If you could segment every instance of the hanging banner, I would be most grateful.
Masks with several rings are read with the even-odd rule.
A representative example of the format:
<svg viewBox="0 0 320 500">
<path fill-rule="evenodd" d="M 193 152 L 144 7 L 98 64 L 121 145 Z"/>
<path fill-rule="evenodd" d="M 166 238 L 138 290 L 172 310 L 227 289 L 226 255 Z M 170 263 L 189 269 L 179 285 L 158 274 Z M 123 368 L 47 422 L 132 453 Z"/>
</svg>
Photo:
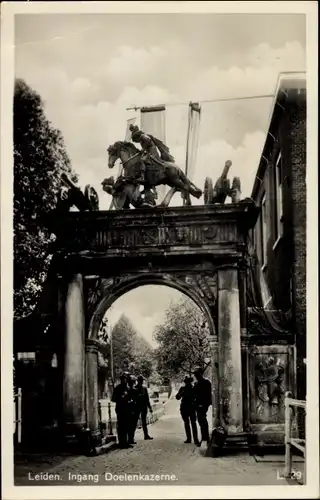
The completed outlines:
<svg viewBox="0 0 320 500">
<path fill-rule="evenodd" d="M 128 143 L 131 139 L 131 131 L 129 129 L 130 125 L 134 125 L 136 122 L 137 118 L 135 117 L 127 120 L 127 126 L 126 130 L 125 141 L 128 141 Z"/>
<path fill-rule="evenodd" d="M 189 106 L 188 123 L 187 139 L 186 156 L 186 163 L 185 172 L 189 179 L 193 180 L 195 169 L 195 165 L 198 148 L 199 134 L 200 126 L 201 108 L 199 103 L 194 103 L 190 102 Z"/>
<path fill-rule="evenodd" d="M 166 110 L 165 106 L 150 106 L 148 107 L 142 107 L 140 110 L 141 124 L 140 129 L 148 135 L 148 133 L 161 140 L 166 145 L 166 139 L 165 120 L 166 116 L 165 112 Z M 157 186 L 157 190 L 159 202 L 163 200 L 167 190 L 167 186 L 161 185 Z"/>
</svg>

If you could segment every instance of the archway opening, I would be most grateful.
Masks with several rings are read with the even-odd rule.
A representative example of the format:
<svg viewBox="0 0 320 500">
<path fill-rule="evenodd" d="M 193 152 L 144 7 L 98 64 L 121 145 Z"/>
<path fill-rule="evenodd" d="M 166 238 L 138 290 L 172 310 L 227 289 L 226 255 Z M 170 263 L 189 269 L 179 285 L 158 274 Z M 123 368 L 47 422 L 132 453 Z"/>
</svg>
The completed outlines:
<svg viewBox="0 0 320 500">
<path fill-rule="evenodd" d="M 103 338 L 109 347 L 102 356 L 105 376 L 108 380 L 108 389 L 100 386 L 100 398 L 105 390 L 110 396 L 110 390 L 119 380 L 120 374 L 124 371 L 131 372 L 134 376 L 142 375 L 150 385 L 167 385 L 169 381 L 177 384 L 187 375 L 191 375 L 196 366 L 203 366 L 206 372 L 206 376 L 210 376 L 210 347 L 208 337 L 212 333 L 207 314 L 187 295 L 179 290 L 165 285 L 156 284 L 154 285 L 141 285 L 124 293 L 111 304 L 105 304 L 106 308 L 100 322 L 98 336 Z"/>
<path fill-rule="evenodd" d="M 151 401 L 162 402 L 170 397 L 173 391 L 177 391 L 186 376 L 192 376 L 195 368 L 201 366 L 204 370 L 205 377 L 211 380 L 211 349 L 209 338 L 213 333 L 211 325 L 212 318 L 208 316 L 205 307 L 201 308 L 190 296 L 178 289 L 162 284 L 142 284 L 126 291 L 112 302 L 105 300 L 103 315 L 100 305 L 100 322 L 97 338 L 102 338 L 109 348 L 99 353 L 99 400 L 110 400 L 115 386 L 119 383 L 121 373 L 127 372 L 136 377 L 142 375 L 148 388 Z"/>
</svg>

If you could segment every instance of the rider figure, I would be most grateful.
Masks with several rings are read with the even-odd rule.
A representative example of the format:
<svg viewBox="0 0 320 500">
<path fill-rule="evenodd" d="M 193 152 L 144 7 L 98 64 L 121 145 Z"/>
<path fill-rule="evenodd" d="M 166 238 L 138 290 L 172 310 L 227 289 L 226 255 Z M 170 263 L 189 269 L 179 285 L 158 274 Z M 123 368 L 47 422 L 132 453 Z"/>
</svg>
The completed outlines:
<svg viewBox="0 0 320 500">
<path fill-rule="evenodd" d="M 162 165 L 166 162 L 175 162 L 174 158 L 170 155 L 169 148 L 158 139 L 151 135 L 152 134 L 147 134 L 140 130 L 138 126 L 134 125 L 130 125 L 129 130 L 131 131 L 131 135 L 132 141 L 140 144 L 143 152 L 141 159 L 141 176 L 138 180 L 143 183 L 145 183 L 146 165 L 150 165 L 154 162 Z"/>
</svg>

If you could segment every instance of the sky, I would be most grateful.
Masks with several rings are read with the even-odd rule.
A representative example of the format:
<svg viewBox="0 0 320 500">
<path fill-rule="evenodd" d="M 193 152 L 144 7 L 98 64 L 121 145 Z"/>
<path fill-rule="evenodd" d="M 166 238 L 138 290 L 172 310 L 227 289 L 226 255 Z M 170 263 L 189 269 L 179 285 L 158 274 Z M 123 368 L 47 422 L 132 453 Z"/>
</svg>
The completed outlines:
<svg viewBox="0 0 320 500">
<path fill-rule="evenodd" d="M 156 347 L 157 343 L 154 338 L 153 334 L 156 326 L 162 324 L 164 320 L 164 315 L 171 302 L 175 302 L 179 301 L 183 298 L 192 301 L 186 295 L 175 289 L 164 285 L 145 285 L 137 288 L 126 293 L 116 300 L 107 312 L 106 316 L 109 322 L 110 328 L 114 326 L 118 320 L 121 314 L 125 314 L 126 317 L 130 319 L 139 335 L 140 334 L 149 342 L 152 347 Z"/>
<path fill-rule="evenodd" d="M 134 105 L 168 104 L 166 114 L 166 141 L 179 166 L 184 167 L 186 146 L 188 102 L 215 99 L 273 94 L 281 71 L 305 71 L 305 16 L 290 14 L 98 14 L 56 14 L 38 15 L 17 15 L 15 25 L 15 74 L 26 81 L 44 99 L 46 115 L 56 128 L 61 130 L 74 170 L 79 174 L 79 186 L 93 185 L 99 193 L 100 209 L 108 209 L 111 201 L 109 196 L 101 190 L 101 181 L 114 173 L 107 168 L 107 149 L 109 145 L 124 138 L 127 119 L 136 116 L 125 108 Z M 273 98 L 258 99 L 202 104 L 199 144 L 193 181 L 202 189 L 207 175 L 215 182 L 226 160 L 232 160 L 230 177 L 237 176 L 241 177 L 242 197 L 250 196 L 268 126 Z M 154 325 L 162 321 L 164 309 L 179 293 L 168 287 L 140 287 L 117 300 L 112 309 L 113 322 L 124 310 L 130 310 L 134 322 L 149 341 Z M 175 195 L 174 203 L 181 204 L 181 196 Z M 178 102 L 187 103 L 179 106 L 170 105 Z"/>
</svg>

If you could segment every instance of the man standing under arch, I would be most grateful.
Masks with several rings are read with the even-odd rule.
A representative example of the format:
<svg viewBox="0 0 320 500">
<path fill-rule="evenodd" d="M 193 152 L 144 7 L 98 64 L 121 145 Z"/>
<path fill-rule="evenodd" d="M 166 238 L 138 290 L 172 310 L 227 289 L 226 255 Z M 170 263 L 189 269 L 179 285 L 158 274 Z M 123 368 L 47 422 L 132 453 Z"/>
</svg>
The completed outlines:
<svg viewBox="0 0 320 500">
<path fill-rule="evenodd" d="M 212 391 L 211 382 L 203 376 L 204 372 L 202 368 L 197 368 L 194 372 L 195 377 L 197 381 L 194 386 L 195 400 L 197 417 L 198 421 L 201 431 L 201 442 L 206 441 L 209 445 L 209 428 L 207 418 L 207 412 L 209 407 L 212 403 Z"/>
<path fill-rule="evenodd" d="M 198 439 L 198 435 L 196 419 L 195 402 L 195 395 L 194 388 L 191 377 L 185 377 L 184 382 L 185 385 L 180 388 L 176 396 L 176 400 L 181 400 L 180 410 L 181 416 L 184 422 L 185 429 L 186 435 L 186 439 L 185 443 L 191 443 L 191 430 L 192 428 L 192 432 L 194 443 L 198 446 L 200 446 L 200 443 Z M 190 422 L 191 424 L 191 429 L 190 428 Z"/>
<path fill-rule="evenodd" d="M 117 424 L 118 442 L 119 448 L 132 448 L 132 446 L 129 442 L 130 422 L 130 408 L 129 404 L 130 398 L 130 390 L 128 382 L 129 373 L 123 373 L 120 378 L 120 383 L 115 387 L 112 398 L 112 401 L 116 403 L 115 411 L 117 415 Z"/>
<path fill-rule="evenodd" d="M 144 436 L 145 441 L 154 439 L 149 435 L 147 425 L 147 415 L 148 409 L 151 414 L 153 412 L 150 401 L 147 388 L 143 386 L 144 378 L 140 375 L 137 379 L 137 384 L 135 387 L 136 412 L 136 425 L 140 416 L 141 420 Z"/>
</svg>

